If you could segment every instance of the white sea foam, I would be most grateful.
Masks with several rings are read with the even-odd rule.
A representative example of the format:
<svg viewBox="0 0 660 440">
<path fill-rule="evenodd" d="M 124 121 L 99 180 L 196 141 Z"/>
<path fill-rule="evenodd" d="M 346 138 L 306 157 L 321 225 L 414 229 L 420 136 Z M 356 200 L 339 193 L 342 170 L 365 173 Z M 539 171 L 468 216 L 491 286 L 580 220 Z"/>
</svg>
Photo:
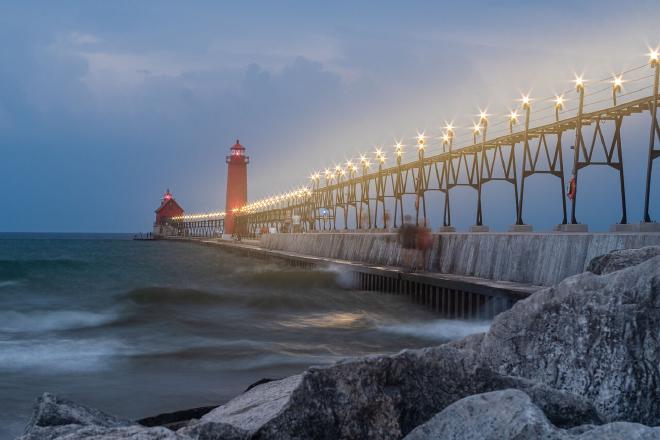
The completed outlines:
<svg viewBox="0 0 660 440">
<path fill-rule="evenodd" d="M 0 281 L 0 288 L 2 288 L 14 286 L 19 284 L 21 282 L 18 280 L 7 280 L 3 281 Z"/>
<path fill-rule="evenodd" d="M 354 283 L 353 273 L 338 265 L 334 264 L 331 264 L 320 270 L 331 272 L 336 274 L 335 280 L 340 287 L 345 288 L 352 288 Z"/>
<path fill-rule="evenodd" d="M 38 370 L 42 373 L 60 374 L 66 372 L 95 371 L 110 368 L 109 360 L 114 356 L 121 354 L 126 350 L 125 346 L 118 341 L 113 339 L 76 340 L 70 339 L 45 339 L 41 340 L 22 340 L 0 341 L 0 371 L 7 371 Z"/>
<path fill-rule="evenodd" d="M 19 312 L 15 311 L 6 311 L 0 312 L 0 333 L 36 332 L 66 330 L 98 326 L 111 322 L 116 319 L 116 315 L 109 313 L 99 313 L 86 311 L 64 310 L 42 311 Z"/>
<path fill-rule="evenodd" d="M 489 330 L 491 323 L 490 321 L 471 321 L 449 320 L 442 319 L 428 322 L 391 325 L 381 326 L 378 329 L 384 332 L 417 337 L 432 340 L 444 341 L 460 339 L 471 334 L 485 332 Z"/>
</svg>

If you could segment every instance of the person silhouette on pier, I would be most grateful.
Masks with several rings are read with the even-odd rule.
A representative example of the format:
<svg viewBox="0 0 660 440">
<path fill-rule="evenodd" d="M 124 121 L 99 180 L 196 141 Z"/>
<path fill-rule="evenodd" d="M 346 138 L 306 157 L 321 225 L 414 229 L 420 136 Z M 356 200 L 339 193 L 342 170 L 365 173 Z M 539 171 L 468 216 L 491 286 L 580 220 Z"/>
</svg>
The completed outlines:
<svg viewBox="0 0 660 440">
<path fill-rule="evenodd" d="M 404 217 L 404 222 L 399 231 L 399 239 L 401 250 L 401 257 L 404 270 L 408 272 L 412 272 L 414 268 L 413 265 L 413 260 L 415 256 L 417 228 L 412 222 L 412 218 L 409 214 Z"/>
</svg>

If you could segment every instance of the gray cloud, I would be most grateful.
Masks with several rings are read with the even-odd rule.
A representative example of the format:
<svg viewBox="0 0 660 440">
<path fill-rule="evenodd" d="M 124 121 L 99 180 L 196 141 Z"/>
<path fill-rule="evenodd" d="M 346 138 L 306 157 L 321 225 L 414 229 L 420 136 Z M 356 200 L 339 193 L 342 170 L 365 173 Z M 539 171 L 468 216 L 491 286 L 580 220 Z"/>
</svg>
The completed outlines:
<svg viewBox="0 0 660 440">
<path fill-rule="evenodd" d="M 0 220 L 2 230 L 144 230 L 149 226 L 153 206 L 164 189 L 170 186 L 184 206 L 192 212 L 223 207 L 225 171 L 224 154 L 238 136 L 252 155 L 250 193 L 255 198 L 302 184 L 309 172 L 372 150 L 375 144 L 391 144 L 396 136 L 410 139 L 418 129 L 437 135 L 444 120 L 455 119 L 458 126 L 467 127 L 480 106 L 499 116 L 514 104 L 520 92 L 532 91 L 534 96 L 545 96 L 570 85 L 571 70 L 588 66 L 593 77 L 643 62 L 643 42 L 653 20 L 643 9 L 652 10 L 650 3 L 627 15 L 602 12 L 592 21 L 543 6 L 481 5 L 480 15 L 456 5 L 444 10 L 413 4 L 408 8 L 374 8 L 363 3 L 330 10 L 267 11 L 250 21 L 245 11 L 229 10 L 205 14 L 173 6 L 157 11 L 145 4 L 126 17 L 127 5 L 83 8 L 76 19 L 50 7 L 39 19 L 27 11 L 13 12 L 17 20 L 2 23 L 0 59 L 0 143 L 9 156 L 0 163 L 3 186 L 10 189 L 6 202 L 13 215 Z M 596 22 L 611 23 L 616 19 L 625 38 L 614 41 Z M 472 195 L 465 193 L 464 214 L 455 214 L 462 222 L 472 223 Z M 510 222 L 509 215 L 498 215 L 494 206 L 487 214 L 502 226 Z M 644 148 L 630 149 L 631 166 L 643 160 Z M 503 188 L 494 200 L 507 200 L 507 190 Z M 630 134 L 642 146 L 646 134 Z M 595 222 L 613 222 L 593 214 Z M 594 213 L 602 204 L 595 194 Z M 629 188 L 636 191 L 640 185 L 635 179 Z M 535 220 L 551 224 L 542 214 Z M 630 196 L 631 205 L 640 201 Z"/>
</svg>

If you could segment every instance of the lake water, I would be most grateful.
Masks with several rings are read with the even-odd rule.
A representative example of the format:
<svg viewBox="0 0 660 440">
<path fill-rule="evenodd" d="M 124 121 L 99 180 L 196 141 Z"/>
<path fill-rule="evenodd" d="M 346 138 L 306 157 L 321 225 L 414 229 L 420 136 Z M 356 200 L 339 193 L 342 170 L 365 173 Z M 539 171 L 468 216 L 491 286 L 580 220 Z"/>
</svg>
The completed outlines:
<svg viewBox="0 0 660 440">
<path fill-rule="evenodd" d="M 299 270 L 276 261 L 256 260 L 218 248 L 179 242 L 140 242 L 121 235 L 50 235 L 0 235 L 0 440 L 20 435 L 31 413 L 34 398 L 46 391 L 131 419 L 193 407 L 221 404 L 261 378 L 276 378 L 301 372 L 306 366 L 330 363 L 343 357 L 377 353 L 393 353 L 402 349 L 433 345 L 487 329 L 487 324 L 438 320 L 435 315 L 401 296 L 343 289 L 343 273 L 327 270 Z"/>
</svg>

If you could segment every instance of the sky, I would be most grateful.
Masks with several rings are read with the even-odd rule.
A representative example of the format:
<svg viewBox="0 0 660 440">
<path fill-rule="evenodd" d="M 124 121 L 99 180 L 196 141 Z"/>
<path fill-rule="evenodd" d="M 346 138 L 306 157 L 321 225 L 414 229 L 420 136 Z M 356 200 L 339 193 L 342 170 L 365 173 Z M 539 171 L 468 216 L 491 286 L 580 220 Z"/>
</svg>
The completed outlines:
<svg viewBox="0 0 660 440">
<path fill-rule="evenodd" d="M 0 0 L 0 184 L 4 192 L 0 231 L 41 232 L 149 232 L 161 196 L 168 187 L 187 212 L 215 211 L 224 207 L 226 168 L 224 157 L 238 137 L 249 153 L 249 196 L 252 200 L 301 186 L 312 172 L 372 151 L 377 144 L 389 147 L 397 137 L 409 142 L 420 129 L 437 138 L 445 121 L 451 120 L 465 132 L 480 108 L 499 118 L 515 105 L 522 92 L 541 97 L 569 88 L 575 72 L 588 78 L 598 78 L 645 64 L 648 47 L 660 43 L 658 2 L 559 1 L 383 2 L 338 1 L 334 2 L 71 1 L 49 2 Z M 620 218 L 617 174 L 602 168 L 581 173 L 579 220 L 602 231 Z M 629 221 L 640 221 L 650 118 L 647 113 L 627 121 L 623 130 Z M 548 229 L 560 219 L 557 183 L 550 178 L 529 179 L 525 218 L 539 229 Z M 484 222 L 501 231 L 514 221 L 510 186 L 497 183 L 485 190 Z M 461 187 L 453 198 L 455 224 L 462 230 L 474 223 L 475 192 Z M 652 213 L 660 219 L 660 176 L 653 180 Z M 440 206 L 436 203 L 432 221 L 438 223 Z"/>
</svg>

